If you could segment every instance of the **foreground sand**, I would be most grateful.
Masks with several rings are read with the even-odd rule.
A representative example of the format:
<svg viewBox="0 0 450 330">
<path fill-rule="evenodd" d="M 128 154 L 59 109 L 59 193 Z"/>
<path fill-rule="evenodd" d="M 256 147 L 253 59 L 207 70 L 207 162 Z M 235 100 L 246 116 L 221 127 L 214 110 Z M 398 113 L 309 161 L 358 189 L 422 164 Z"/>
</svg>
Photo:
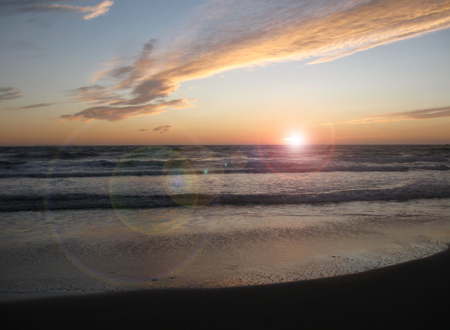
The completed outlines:
<svg viewBox="0 0 450 330">
<path fill-rule="evenodd" d="M 417 328 L 430 329 L 450 329 L 450 316 L 447 298 L 450 293 L 450 249 L 433 256 L 397 265 L 357 274 L 314 280 L 271 285 L 218 289 L 171 289 L 98 294 L 49 298 L 0 303 L 0 316 L 3 324 L 10 324 L 7 329 L 43 326 L 47 329 L 180 329 L 191 327 L 198 329 L 381 329 Z"/>
</svg>

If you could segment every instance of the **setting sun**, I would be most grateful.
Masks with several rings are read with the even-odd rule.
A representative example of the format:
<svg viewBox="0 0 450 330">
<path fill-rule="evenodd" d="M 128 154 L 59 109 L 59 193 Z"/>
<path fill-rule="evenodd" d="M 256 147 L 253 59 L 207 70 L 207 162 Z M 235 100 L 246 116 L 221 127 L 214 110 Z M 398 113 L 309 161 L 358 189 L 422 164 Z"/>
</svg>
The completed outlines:
<svg viewBox="0 0 450 330">
<path fill-rule="evenodd" d="M 284 138 L 289 144 L 294 145 L 304 145 L 305 143 L 305 139 L 301 136 L 295 135 L 297 136 L 287 137 L 289 138 Z"/>
<path fill-rule="evenodd" d="M 0 293 L 1 321 L 23 328 L 51 323 L 78 329 L 87 324 L 101 330 L 110 326 L 142 328 L 148 326 L 148 311 L 159 311 L 151 320 L 153 328 L 178 328 L 189 324 L 201 328 L 355 328 L 393 327 L 398 324 L 450 329 L 450 321 L 443 301 L 450 293 L 450 201 L 450 0 L 243 0 L 239 1 L 209 0 L 0 0 Z"/>
</svg>

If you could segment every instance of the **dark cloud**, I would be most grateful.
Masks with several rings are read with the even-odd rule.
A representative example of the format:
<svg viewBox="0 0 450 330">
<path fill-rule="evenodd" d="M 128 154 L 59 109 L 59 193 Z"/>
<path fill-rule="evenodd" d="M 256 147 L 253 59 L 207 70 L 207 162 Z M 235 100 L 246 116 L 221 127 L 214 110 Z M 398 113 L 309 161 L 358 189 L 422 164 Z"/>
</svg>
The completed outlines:
<svg viewBox="0 0 450 330">
<path fill-rule="evenodd" d="M 36 108 L 45 107 L 51 106 L 57 104 L 55 103 L 40 103 L 38 104 L 34 104 L 26 106 L 14 108 L 9 108 L 12 110 L 23 110 Z"/>
<path fill-rule="evenodd" d="M 99 77 L 110 77 L 122 80 L 116 88 L 121 89 L 132 87 L 136 80 L 141 79 L 148 74 L 149 70 L 155 65 L 155 60 L 152 56 L 152 53 L 155 47 L 156 39 L 151 39 L 143 45 L 141 52 L 131 65 L 121 66 L 116 67 L 105 71 L 100 73 Z"/>
<path fill-rule="evenodd" d="M 167 79 L 150 79 L 136 86 L 130 94 L 135 97 L 124 103 L 131 105 L 140 104 L 169 96 L 177 87 L 171 81 Z"/>
<path fill-rule="evenodd" d="M 166 108 L 183 108 L 188 106 L 187 100 L 181 99 L 164 102 L 161 102 L 153 104 L 134 106 L 125 106 L 121 107 L 113 106 L 101 106 L 88 108 L 72 115 L 64 115 L 59 117 L 59 121 L 64 121 L 79 120 L 84 122 L 88 122 L 92 120 L 107 120 L 112 122 L 121 120 L 132 117 L 154 115 L 164 112 Z"/>
<path fill-rule="evenodd" d="M 153 131 L 157 132 L 161 132 L 159 133 L 162 134 L 174 129 L 175 128 L 171 125 L 162 125 L 164 126 L 159 126 L 153 129 Z"/>
<path fill-rule="evenodd" d="M 95 85 L 91 86 L 83 87 L 70 91 L 69 94 L 75 101 L 97 105 L 108 103 L 116 103 L 122 101 L 121 97 L 113 91 L 103 86 L 99 85 Z"/>
<path fill-rule="evenodd" d="M 111 70 L 109 73 L 110 76 L 119 79 L 124 78 L 125 75 L 129 74 L 134 70 L 133 66 L 126 66 L 124 67 L 119 67 Z"/>
<path fill-rule="evenodd" d="M 19 88 L 13 87 L 7 87 L 5 88 L 0 88 L 0 102 L 4 100 L 16 99 L 17 98 L 23 97 Z"/>
<path fill-rule="evenodd" d="M 141 129 L 136 131 L 140 132 L 144 132 L 149 130 L 147 129 Z"/>
<path fill-rule="evenodd" d="M 54 105 L 56 103 L 41 103 L 39 104 L 35 104 L 22 107 L 22 109 L 28 109 L 42 107 L 46 107 Z"/>
</svg>

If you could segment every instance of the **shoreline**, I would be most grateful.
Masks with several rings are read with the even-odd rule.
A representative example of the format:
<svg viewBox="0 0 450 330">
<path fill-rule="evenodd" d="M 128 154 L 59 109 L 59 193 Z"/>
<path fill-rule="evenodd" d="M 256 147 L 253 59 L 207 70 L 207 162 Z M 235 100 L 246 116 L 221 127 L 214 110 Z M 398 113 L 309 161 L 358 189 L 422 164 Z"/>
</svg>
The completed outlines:
<svg viewBox="0 0 450 330">
<path fill-rule="evenodd" d="M 422 326 L 428 329 L 449 328 L 450 318 L 445 300 L 450 291 L 450 248 L 428 257 L 359 273 L 311 280 L 276 284 L 210 289 L 158 289 L 110 293 L 97 293 L 51 297 L 39 299 L 0 302 L 1 318 L 6 323 L 15 324 L 16 328 L 43 325 L 47 328 L 76 329 L 80 328 L 97 329 L 116 328 L 149 329 L 174 329 L 190 325 L 200 328 L 245 329 L 254 328 L 261 329 L 322 328 L 339 329 L 388 327 Z"/>
</svg>

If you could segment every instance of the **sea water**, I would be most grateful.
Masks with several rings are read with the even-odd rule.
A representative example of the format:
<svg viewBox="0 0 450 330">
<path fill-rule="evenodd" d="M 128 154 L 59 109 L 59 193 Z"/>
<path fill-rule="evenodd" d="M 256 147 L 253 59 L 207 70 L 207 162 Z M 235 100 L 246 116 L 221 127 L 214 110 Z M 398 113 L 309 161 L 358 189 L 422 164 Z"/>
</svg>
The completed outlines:
<svg viewBox="0 0 450 330">
<path fill-rule="evenodd" d="M 450 146 L 123 146 L 67 146 L 63 147 L 0 147 L 0 291 L 4 297 L 9 294 L 111 291 L 148 288 L 217 287 L 274 283 L 348 274 L 424 257 L 443 250 L 450 241 L 450 219 L 448 213 L 450 202 Z"/>
</svg>

